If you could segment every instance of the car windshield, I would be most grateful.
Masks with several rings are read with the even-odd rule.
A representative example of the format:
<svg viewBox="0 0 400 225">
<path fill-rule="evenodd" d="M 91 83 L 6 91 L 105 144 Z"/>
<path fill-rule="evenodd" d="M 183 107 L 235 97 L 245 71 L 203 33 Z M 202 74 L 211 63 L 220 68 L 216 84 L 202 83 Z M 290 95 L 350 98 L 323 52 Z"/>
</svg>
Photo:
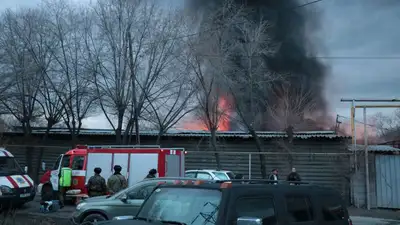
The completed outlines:
<svg viewBox="0 0 400 225">
<path fill-rule="evenodd" d="M 213 172 L 214 175 L 221 180 L 228 180 L 230 179 L 226 173 L 224 172 Z"/>
<path fill-rule="evenodd" d="M 3 176 L 15 175 L 19 175 L 24 173 L 20 166 L 19 165 L 13 157 L 0 157 L 0 175 Z"/>
<path fill-rule="evenodd" d="M 145 202 L 137 216 L 138 219 L 145 219 L 151 221 L 160 221 L 164 223 L 188 225 L 206 225 L 210 224 L 212 225 L 216 224 L 217 217 L 222 194 L 219 190 L 215 189 L 185 188 L 158 188 L 153 192 Z"/>
</svg>

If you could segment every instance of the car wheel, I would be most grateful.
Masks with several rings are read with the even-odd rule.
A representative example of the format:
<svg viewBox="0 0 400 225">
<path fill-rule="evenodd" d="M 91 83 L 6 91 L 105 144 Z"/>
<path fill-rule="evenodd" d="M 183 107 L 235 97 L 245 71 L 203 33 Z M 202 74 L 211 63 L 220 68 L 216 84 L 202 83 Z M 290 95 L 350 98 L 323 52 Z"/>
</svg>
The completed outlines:
<svg viewBox="0 0 400 225">
<path fill-rule="evenodd" d="M 82 223 L 86 223 L 90 222 L 92 223 L 94 222 L 105 221 L 107 220 L 103 215 L 99 214 L 88 214 L 90 215 L 86 216 L 82 222 Z"/>
</svg>

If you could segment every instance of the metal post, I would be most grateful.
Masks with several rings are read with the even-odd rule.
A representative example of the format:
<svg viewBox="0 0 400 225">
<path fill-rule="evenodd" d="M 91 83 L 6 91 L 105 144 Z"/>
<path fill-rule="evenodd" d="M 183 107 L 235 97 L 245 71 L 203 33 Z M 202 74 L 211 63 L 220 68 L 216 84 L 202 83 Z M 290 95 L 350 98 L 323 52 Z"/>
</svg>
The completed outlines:
<svg viewBox="0 0 400 225">
<path fill-rule="evenodd" d="M 364 146 L 365 154 L 364 152 L 365 160 L 365 172 L 366 190 L 366 197 L 367 209 L 370 210 L 370 189 L 369 170 L 369 166 L 368 147 L 368 141 L 367 126 L 366 107 L 363 108 L 364 126 Z"/>
<path fill-rule="evenodd" d="M 249 176 L 248 179 L 251 179 L 251 165 L 252 161 L 251 152 L 249 155 L 249 159 L 248 164 L 249 162 L 248 168 L 248 172 Z"/>
<path fill-rule="evenodd" d="M 357 150 L 356 137 L 356 133 L 355 116 L 355 102 L 353 99 L 351 109 L 351 122 L 352 136 L 352 140 L 354 155 L 354 167 L 356 173 L 358 169 L 357 162 Z"/>
</svg>

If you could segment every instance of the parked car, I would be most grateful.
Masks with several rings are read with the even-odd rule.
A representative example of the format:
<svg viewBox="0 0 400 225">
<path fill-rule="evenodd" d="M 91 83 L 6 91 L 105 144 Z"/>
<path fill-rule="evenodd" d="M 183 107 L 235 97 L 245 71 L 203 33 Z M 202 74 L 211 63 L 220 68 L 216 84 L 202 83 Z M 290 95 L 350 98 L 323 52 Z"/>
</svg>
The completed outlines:
<svg viewBox="0 0 400 225">
<path fill-rule="evenodd" d="M 211 180 L 229 180 L 234 179 L 235 176 L 233 172 L 225 170 L 217 170 L 205 169 L 202 169 L 198 170 L 189 170 L 185 171 L 185 177 L 192 178 L 202 179 Z"/>
<path fill-rule="evenodd" d="M 208 180 L 203 183 L 194 181 L 191 185 L 185 184 L 167 184 L 158 186 L 148 197 L 137 214 L 130 217 L 120 217 L 101 224 L 116 225 L 128 224 L 133 225 L 157 224 L 198 225 L 206 224 L 219 225 L 229 224 L 244 225 L 290 225 L 294 224 L 311 225 L 351 225 L 352 222 L 340 194 L 334 190 L 329 188 L 298 182 L 294 185 L 288 182 L 279 182 L 267 180 L 246 180 L 245 182 L 237 180 L 229 181 L 216 181 Z"/>
<path fill-rule="evenodd" d="M 130 187 L 119 192 L 111 196 L 104 196 L 88 198 L 82 201 L 76 206 L 76 210 L 73 214 L 70 220 L 71 220 L 72 224 L 79 224 L 88 222 L 105 221 L 117 216 L 134 214 L 138 211 L 146 197 L 147 197 L 158 184 L 163 183 L 173 183 L 175 180 L 183 178 L 166 177 L 161 178 L 146 179 L 139 182 Z"/>
</svg>

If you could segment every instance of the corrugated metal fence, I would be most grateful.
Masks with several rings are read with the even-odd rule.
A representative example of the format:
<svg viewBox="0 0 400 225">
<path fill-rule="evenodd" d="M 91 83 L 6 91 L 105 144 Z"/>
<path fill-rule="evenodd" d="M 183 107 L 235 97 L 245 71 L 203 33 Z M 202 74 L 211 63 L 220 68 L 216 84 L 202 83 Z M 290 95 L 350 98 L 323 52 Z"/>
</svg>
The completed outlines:
<svg viewBox="0 0 400 225">
<path fill-rule="evenodd" d="M 246 177 L 257 178 L 261 178 L 260 155 L 263 155 L 266 164 L 265 166 L 268 173 L 273 169 L 278 168 L 281 179 L 286 179 L 286 176 L 290 173 L 291 167 L 295 167 L 297 171 L 305 182 L 309 182 L 334 188 L 342 193 L 348 201 L 350 172 L 349 161 L 349 154 L 345 153 L 293 153 L 263 152 L 262 154 L 253 152 L 218 152 L 222 168 L 228 170 L 245 175 Z M 212 152 L 206 152 L 194 151 L 188 153 L 186 157 L 186 169 L 216 169 L 216 155 Z"/>
<path fill-rule="evenodd" d="M 308 147 L 308 151 L 302 152 L 292 152 L 292 153 L 272 151 L 262 153 L 265 160 L 265 166 L 268 174 L 272 169 L 277 168 L 280 172 L 280 179 L 285 179 L 292 167 L 295 167 L 304 181 L 334 188 L 342 193 L 345 199 L 349 200 L 349 180 L 350 174 L 349 153 L 331 153 L 313 152 Z M 251 147 L 248 152 L 231 151 L 236 149 L 227 147 L 226 150 L 218 152 L 222 169 L 233 171 L 235 173 L 240 173 L 248 177 L 250 174 L 252 178 L 261 178 L 260 153 L 256 153 Z M 47 166 L 51 166 L 56 160 L 59 155 L 65 152 L 71 148 L 67 146 L 37 146 L 29 151 L 32 166 L 30 174 L 34 178 L 40 177 L 44 172 L 39 168 L 39 176 L 35 175 L 36 167 L 42 164 L 37 162 L 40 149 L 43 148 L 44 152 L 42 160 L 46 163 Z M 215 153 L 208 151 L 198 151 L 187 148 L 188 152 L 185 159 L 186 165 L 186 169 L 217 169 Z M 27 165 L 26 151 L 24 147 L 19 147 L 14 145 L 6 148 L 13 153 L 21 165 Z M 251 166 L 248 165 L 251 160 Z"/>
<path fill-rule="evenodd" d="M 400 186 L 400 173 L 398 172 L 400 167 L 400 155 L 376 155 L 375 159 L 376 175 L 376 189 L 377 207 L 381 208 L 385 208 L 400 209 L 400 192 L 399 194 Z"/>
</svg>

